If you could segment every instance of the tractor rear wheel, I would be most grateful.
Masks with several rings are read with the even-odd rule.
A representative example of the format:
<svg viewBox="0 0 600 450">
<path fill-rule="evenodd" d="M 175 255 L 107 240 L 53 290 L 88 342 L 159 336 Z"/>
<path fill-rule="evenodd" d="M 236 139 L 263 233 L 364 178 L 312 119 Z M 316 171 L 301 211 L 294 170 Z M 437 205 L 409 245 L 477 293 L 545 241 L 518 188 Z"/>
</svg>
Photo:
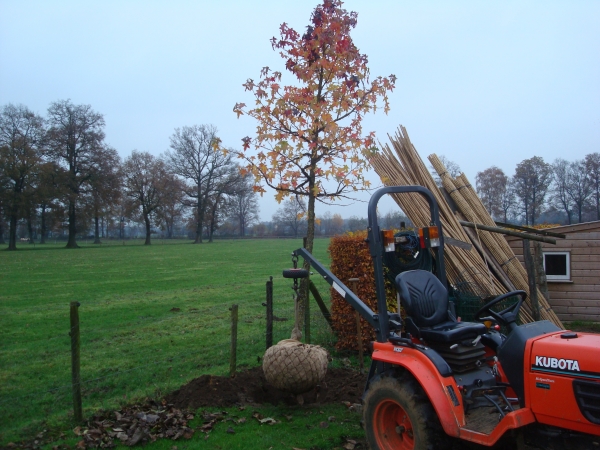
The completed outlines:
<svg viewBox="0 0 600 450">
<path fill-rule="evenodd" d="M 375 378 L 371 383 L 364 400 L 363 416 L 367 440 L 372 450 L 437 450 L 446 448 L 448 437 L 444 434 L 438 419 L 430 402 L 420 386 L 410 374 L 405 374 L 401 377 L 387 376 Z"/>
</svg>

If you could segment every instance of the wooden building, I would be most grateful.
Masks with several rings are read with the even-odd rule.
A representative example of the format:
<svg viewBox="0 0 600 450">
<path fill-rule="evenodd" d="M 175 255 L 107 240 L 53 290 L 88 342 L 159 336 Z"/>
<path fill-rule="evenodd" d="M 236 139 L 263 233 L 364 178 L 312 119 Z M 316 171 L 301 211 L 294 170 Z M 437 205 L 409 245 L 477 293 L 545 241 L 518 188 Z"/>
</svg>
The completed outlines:
<svg viewBox="0 0 600 450">
<path fill-rule="evenodd" d="M 562 321 L 567 322 L 578 320 L 596 322 L 600 322 L 600 221 L 556 227 L 547 230 L 553 232 L 565 234 L 565 239 L 557 239 L 556 245 L 541 243 L 544 256 L 544 266 L 548 280 L 548 287 L 550 298 L 549 302 L 554 311 Z M 505 237 L 518 259 L 523 263 L 523 250 L 522 239 L 510 236 Z"/>
</svg>

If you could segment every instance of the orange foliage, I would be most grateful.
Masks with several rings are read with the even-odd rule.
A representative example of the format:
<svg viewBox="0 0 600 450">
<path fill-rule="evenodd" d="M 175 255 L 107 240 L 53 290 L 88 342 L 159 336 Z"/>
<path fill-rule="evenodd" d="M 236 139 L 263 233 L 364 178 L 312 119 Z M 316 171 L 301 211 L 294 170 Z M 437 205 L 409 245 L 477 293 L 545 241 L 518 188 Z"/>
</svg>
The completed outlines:
<svg viewBox="0 0 600 450">
<path fill-rule="evenodd" d="M 365 115 L 380 108 L 387 114 L 389 107 L 388 94 L 395 86 L 396 76 L 371 78 L 367 56 L 360 53 L 349 35 L 357 23 L 357 13 L 343 10 L 341 0 L 325 0 L 312 11 L 311 22 L 303 34 L 283 23 L 280 28 L 280 37 L 271 39 L 272 48 L 285 60 L 285 72 L 293 84 L 285 84 L 282 72 L 263 67 L 258 80 L 248 79 L 243 86 L 254 98 L 251 104 L 236 103 L 233 110 L 238 116 L 247 115 L 257 120 L 256 136 L 242 138 L 243 150 L 235 152 L 247 165 L 242 169 L 253 175 L 258 193 L 266 192 L 263 183 L 277 191 L 276 200 L 280 202 L 289 195 L 299 195 L 333 199 L 360 187 L 369 187 L 370 182 L 365 175 L 369 158 L 376 150 L 374 132 L 363 134 L 362 120 Z M 309 201 L 309 221 L 314 212 Z"/>
<path fill-rule="evenodd" d="M 353 284 L 348 281 L 351 277 L 360 279 L 356 284 L 356 295 L 375 312 L 377 312 L 377 301 L 375 285 L 373 262 L 367 244 L 365 240 L 367 236 L 366 232 L 357 232 L 332 237 L 328 249 L 331 259 L 331 272 L 338 277 L 341 282 L 351 289 L 354 289 Z M 336 346 L 337 350 L 358 350 L 358 344 L 355 311 L 332 287 L 331 292 L 331 311 L 334 330 L 338 338 Z M 367 344 L 375 339 L 375 332 L 368 322 L 361 318 L 361 330 L 363 341 L 363 349 L 367 348 Z M 388 303 L 388 309 L 396 311 L 395 293 L 391 284 L 386 280 L 386 287 Z"/>
</svg>

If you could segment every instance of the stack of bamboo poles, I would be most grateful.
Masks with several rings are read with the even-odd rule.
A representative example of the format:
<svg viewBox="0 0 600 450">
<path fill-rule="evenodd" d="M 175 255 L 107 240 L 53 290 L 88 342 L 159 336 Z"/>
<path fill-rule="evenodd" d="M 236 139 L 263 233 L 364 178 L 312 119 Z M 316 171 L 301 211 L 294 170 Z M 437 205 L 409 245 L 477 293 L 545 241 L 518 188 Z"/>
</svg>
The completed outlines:
<svg viewBox="0 0 600 450">
<path fill-rule="evenodd" d="M 454 179 L 448 173 L 444 166 L 436 155 L 431 155 L 429 159 L 440 177 L 444 190 L 450 198 L 448 202 L 433 179 L 409 138 L 405 128 L 401 126 L 394 137 L 389 137 L 397 156 L 397 160 L 388 144 L 383 147 L 383 151 L 372 159 L 372 164 L 385 185 L 422 185 L 433 193 L 438 203 L 444 236 L 466 242 L 472 243 L 473 247 L 469 250 L 454 246 L 445 246 L 445 262 L 448 279 L 452 284 L 469 283 L 480 296 L 493 295 L 519 289 L 529 292 L 526 272 L 508 245 L 503 236 L 478 229 L 463 228 L 458 220 L 464 220 L 485 225 L 496 226 L 494 222 L 464 174 Z M 418 194 L 394 195 L 396 202 L 417 227 L 428 226 L 430 221 L 429 208 L 425 199 Z M 562 327 L 561 323 L 543 296 L 539 293 L 540 316 Z M 525 323 L 533 320 L 529 296 L 521 310 L 521 318 Z"/>
</svg>

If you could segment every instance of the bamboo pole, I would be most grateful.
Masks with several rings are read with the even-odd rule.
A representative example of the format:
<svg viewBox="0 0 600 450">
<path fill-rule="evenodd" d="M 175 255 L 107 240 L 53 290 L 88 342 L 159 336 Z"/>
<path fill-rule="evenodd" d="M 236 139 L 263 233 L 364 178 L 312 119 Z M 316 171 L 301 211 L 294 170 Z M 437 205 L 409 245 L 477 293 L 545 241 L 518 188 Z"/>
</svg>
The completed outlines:
<svg viewBox="0 0 600 450">
<path fill-rule="evenodd" d="M 536 241 L 544 242 L 552 244 L 556 244 L 556 239 L 541 236 L 537 236 L 529 233 L 512 231 L 504 228 L 479 224 L 474 223 L 466 221 L 459 221 L 459 223 L 465 227 L 475 228 L 495 233 L 503 234 L 518 237 L 529 240 Z"/>
</svg>

